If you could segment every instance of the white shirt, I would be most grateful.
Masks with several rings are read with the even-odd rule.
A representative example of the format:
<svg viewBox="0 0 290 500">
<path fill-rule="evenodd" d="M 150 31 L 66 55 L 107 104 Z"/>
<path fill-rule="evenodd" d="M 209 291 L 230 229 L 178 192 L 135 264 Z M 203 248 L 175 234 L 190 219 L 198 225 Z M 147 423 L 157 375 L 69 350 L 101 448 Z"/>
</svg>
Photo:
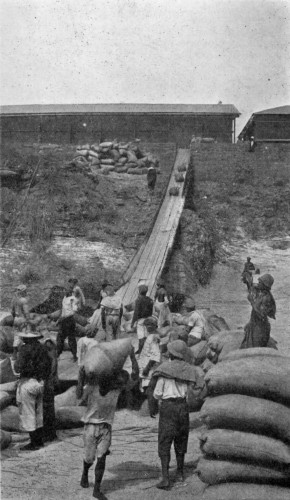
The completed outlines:
<svg viewBox="0 0 290 500">
<path fill-rule="evenodd" d="M 157 341 L 157 335 L 153 334 L 149 334 L 149 335 L 146 340 L 140 355 L 138 362 L 139 367 L 140 371 L 140 375 L 142 378 L 142 372 L 143 370 L 147 365 L 150 360 L 154 361 L 158 363 L 159 363 L 161 359 L 161 355 L 160 351 L 159 344 Z"/>
<path fill-rule="evenodd" d="M 83 337 L 78 340 L 77 345 L 77 349 L 78 365 L 81 366 L 84 364 L 84 359 L 86 354 L 90 348 L 91 346 L 98 345 L 99 342 L 94 338 Z"/>
<path fill-rule="evenodd" d="M 171 398 L 186 398 L 188 390 L 188 384 L 185 382 L 179 382 L 173 379 L 169 379 L 164 377 L 159 377 L 154 391 L 153 395 L 155 399 L 160 399 L 165 400 Z"/>
<path fill-rule="evenodd" d="M 188 326 L 191 326 L 192 328 L 189 334 L 199 339 L 201 339 L 204 332 L 205 327 L 205 323 L 204 319 L 202 315 L 199 311 L 193 311 L 189 317 Z"/>
<path fill-rule="evenodd" d="M 157 335 L 153 334 L 149 334 L 146 340 L 140 355 L 138 362 L 140 373 L 140 377 L 142 380 L 141 386 L 144 388 L 148 386 L 150 382 L 154 368 L 153 366 L 146 377 L 141 373 L 147 365 L 150 360 L 154 361 L 159 364 L 161 360 L 161 354 L 158 341 L 157 343 Z"/>
<path fill-rule="evenodd" d="M 75 297 L 73 296 L 75 295 L 72 295 L 68 297 L 64 297 L 62 303 L 62 312 L 61 316 L 62 318 L 66 318 L 72 316 L 77 309 L 77 302 Z"/>
</svg>

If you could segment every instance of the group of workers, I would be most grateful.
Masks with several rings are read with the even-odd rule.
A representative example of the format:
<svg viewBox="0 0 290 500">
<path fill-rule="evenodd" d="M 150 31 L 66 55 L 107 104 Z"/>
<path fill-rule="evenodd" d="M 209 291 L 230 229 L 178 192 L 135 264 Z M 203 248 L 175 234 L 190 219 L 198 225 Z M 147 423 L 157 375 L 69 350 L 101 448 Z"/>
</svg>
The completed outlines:
<svg viewBox="0 0 290 500">
<path fill-rule="evenodd" d="M 112 436 L 112 425 L 120 393 L 139 380 L 140 391 L 147 395 L 150 414 L 153 419 L 159 411 L 158 450 L 162 468 L 162 480 L 156 487 L 166 490 L 170 488 L 169 472 L 170 450 L 173 442 L 177 464 L 176 481 L 183 481 L 183 470 L 189 432 L 189 413 L 187 401 L 187 394 L 190 384 L 197 384 L 198 378 L 195 367 L 188 363 L 188 347 L 193 346 L 201 340 L 205 331 L 205 322 L 202 312 L 197 310 L 191 298 L 184 300 L 182 314 L 174 314 L 175 327 L 172 327 L 173 319 L 164 282 L 159 279 L 154 299 L 149 298 L 147 285 L 141 284 L 138 288 L 138 297 L 134 303 L 123 307 L 120 297 L 108 281 L 103 283 L 96 311 L 84 327 L 83 336 L 77 343 L 76 338 L 77 315 L 85 303 L 85 297 L 76 279 L 70 279 L 62 302 L 62 306 L 57 322 L 59 326 L 56 343 L 49 339 L 41 343 L 41 335 L 30 320 L 26 286 L 20 284 L 12 304 L 12 313 L 16 330 L 14 352 L 15 361 L 14 369 L 19 375 L 17 398 L 22 426 L 30 435 L 30 443 L 22 449 L 35 450 L 42 446 L 44 442 L 56 439 L 54 404 L 54 393 L 57 376 L 57 360 L 63 349 L 66 337 L 74 360 L 79 362 L 79 375 L 77 397 L 87 406 L 83 417 L 84 427 L 84 453 L 83 470 L 80 484 L 84 488 L 89 487 L 88 472 L 97 457 L 93 497 L 105 500 L 101 485 Z M 270 274 L 252 274 L 256 269 L 248 257 L 241 278 L 248 286 L 248 296 L 252 309 L 250 321 L 245 327 L 245 337 L 240 348 L 257 347 L 266 347 L 270 336 L 270 324 L 267 317 L 275 318 L 276 305 L 271 290 L 274 280 Z M 84 358 L 90 346 L 98 344 L 97 335 L 101 329 L 107 342 L 118 338 L 124 322 L 130 326 L 128 331 L 137 333 L 138 345 L 133 348 L 122 370 L 113 371 L 110 377 L 88 380 L 84 368 Z M 184 327 L 177 333 L 177 325 Z M 55 317 L 52 313 L 48 318 Z"/>
<path fill-rule="evenodd" d="M 138 289 L 138 296 L 134 304 L 124 308 L 124 315 L 137 335 L 139 345 L 132 349 L 128 361 L 121 370 L 112 373 L 111 377 L 93 382 L 86 380 L 83 363 L 85 355 L 90 346 L 97 343 L 96 336 L 99 328 L 104 331 L 106 341 L 110 341 L 119 337 L 123 313 L 123 306 L 112 285 L 108 282 L 103 283 L 97 310 L 99 319 L 97 323 L 90 323 L 85 327 L 86 335 L 76 341 L 77 313 L 85 303 L 85 297 L 76 279 L 70 279 L 62 301 L 62 307 L 57 321 L 59 329 L 57 335 L 56 343 L 49 338 L 45 342 L 41 342 L 41 336 L 30 317 L 26 286 L 20 285 L 13 300 L 12 312 L 15 319 L 16 337 L 14 371 L 19 374 L 17 397 L 22 427 L 30 434 L 30 443 L 24 446 L 22 450 L 37 450 L 46 442 L 57 439 L 54 408 L 54 392 L 57 379 L 57 360 L 62 351 L 66 337 L 74 360 L 78 360 L 80 377 L 76 393 L 82 404 L 87 404 L 83 418 L 84 426 L 84 444 L 85 452 L 81 482 L 82 487 L 88 487 L 88 472 L 97 455 L 93 496 L 102 499 L 106 499 L 100 488 L 111 441 L 112 423 L 120 392 L 139 382 L 141 392 L 150 394 L 150 416 L 155 417 L 158 411 L 158 400 L 160 408 L 158 448 L 162 466 L 162 481 L 156 486 L 164 490 L 170 487 L 168 471 L 169 467 L 171 443 L 174 442 L 177 464 L 177 479 L 182 481 L 184 458 L 187 448 L 189 428 L 189 415 L 186 397 L 188 384 L 196 380 L 194 368 L 186 362 L 187 338 L 201 337 L 201 326 L 196 319 L 194 304 L 188 298 L 184 304 L 184 311 L 192 313 L 184 329 L 185 335 L 183 341 L 174 334 L 174 329 L 170 328 L 172 320 L 167 293 L 163 281 L 159 279 L 154 300 L 147 295 L 148 287 L 142 283 Z M 53 313 L 46 316 L 57 319 Z"/>
</svg>

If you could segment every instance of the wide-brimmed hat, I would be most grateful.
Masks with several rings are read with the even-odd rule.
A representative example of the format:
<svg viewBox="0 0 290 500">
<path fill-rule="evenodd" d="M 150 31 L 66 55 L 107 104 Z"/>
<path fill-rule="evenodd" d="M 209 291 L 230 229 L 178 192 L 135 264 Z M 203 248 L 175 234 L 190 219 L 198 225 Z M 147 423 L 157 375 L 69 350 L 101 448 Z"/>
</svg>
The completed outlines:
<svg viewBox="0 0 290 500">
<path fill-rule="evenodd" d="M 184 360 L 185 354 L 186 356 L 186 351 L 187 347 L 185 342 L 181 340 L 176 340 L 174 341 L 169 343 L 167 347 L 168 350 L 170 354 L 171 354 L 175 357 Z"/>
<path fill-rule="evenodd" d="M 34 339 L 32 338 L 38 339 L 43 338 L 43 335 L 39 332 L 33 332 L 30 330 L 26 331 L 23 331 L 18 334 L 19 336 L 20 337 L 24 339 Z"/>
<path fill-rule="evenodd" d="M 257 280 L 260 282 L 267 288 L 270 290 L 274 282 L 274 278 L 269 274 L 264 274 Z"/>
</svg>

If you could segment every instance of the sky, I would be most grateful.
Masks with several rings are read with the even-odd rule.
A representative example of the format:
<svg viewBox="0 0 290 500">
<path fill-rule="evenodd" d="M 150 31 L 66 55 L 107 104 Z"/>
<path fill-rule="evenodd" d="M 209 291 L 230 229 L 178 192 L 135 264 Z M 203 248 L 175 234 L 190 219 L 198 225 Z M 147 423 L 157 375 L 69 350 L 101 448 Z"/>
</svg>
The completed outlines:
<svg viewBox="0 0 290 500">
<path fill-rule="evenodd" d="M 234 104 L 242 114 L 237 123 L 237 133 L 253 112 L 290 103 L 290 0 L 0 0 L 1 17 L 0 66 L 1 104 L 104 103 L 132 102 L 141 103 L 179 103 L 208 104 L 221 102 Z"/>
</svg>

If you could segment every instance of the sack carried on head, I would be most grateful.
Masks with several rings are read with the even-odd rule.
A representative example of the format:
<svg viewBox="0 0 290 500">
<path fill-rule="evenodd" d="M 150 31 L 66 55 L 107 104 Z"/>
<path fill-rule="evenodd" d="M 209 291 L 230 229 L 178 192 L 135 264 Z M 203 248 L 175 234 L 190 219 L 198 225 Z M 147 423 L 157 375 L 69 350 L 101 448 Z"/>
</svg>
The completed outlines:
<svg viewBox="0 0 290 500">
<path fill-rule="evenodd" d="M 85 372 L 88 378 L 97 378 L 97 379 L 110 376 L 115 372 L 121 370 L 127 357 L 130 353 L 132 345 L 130 337 L 125 339 L 120 339 L 109 342 L 104 342 L 96 346 L 92 346 L 85 357 L 84 364 Z"/>
</svg>

